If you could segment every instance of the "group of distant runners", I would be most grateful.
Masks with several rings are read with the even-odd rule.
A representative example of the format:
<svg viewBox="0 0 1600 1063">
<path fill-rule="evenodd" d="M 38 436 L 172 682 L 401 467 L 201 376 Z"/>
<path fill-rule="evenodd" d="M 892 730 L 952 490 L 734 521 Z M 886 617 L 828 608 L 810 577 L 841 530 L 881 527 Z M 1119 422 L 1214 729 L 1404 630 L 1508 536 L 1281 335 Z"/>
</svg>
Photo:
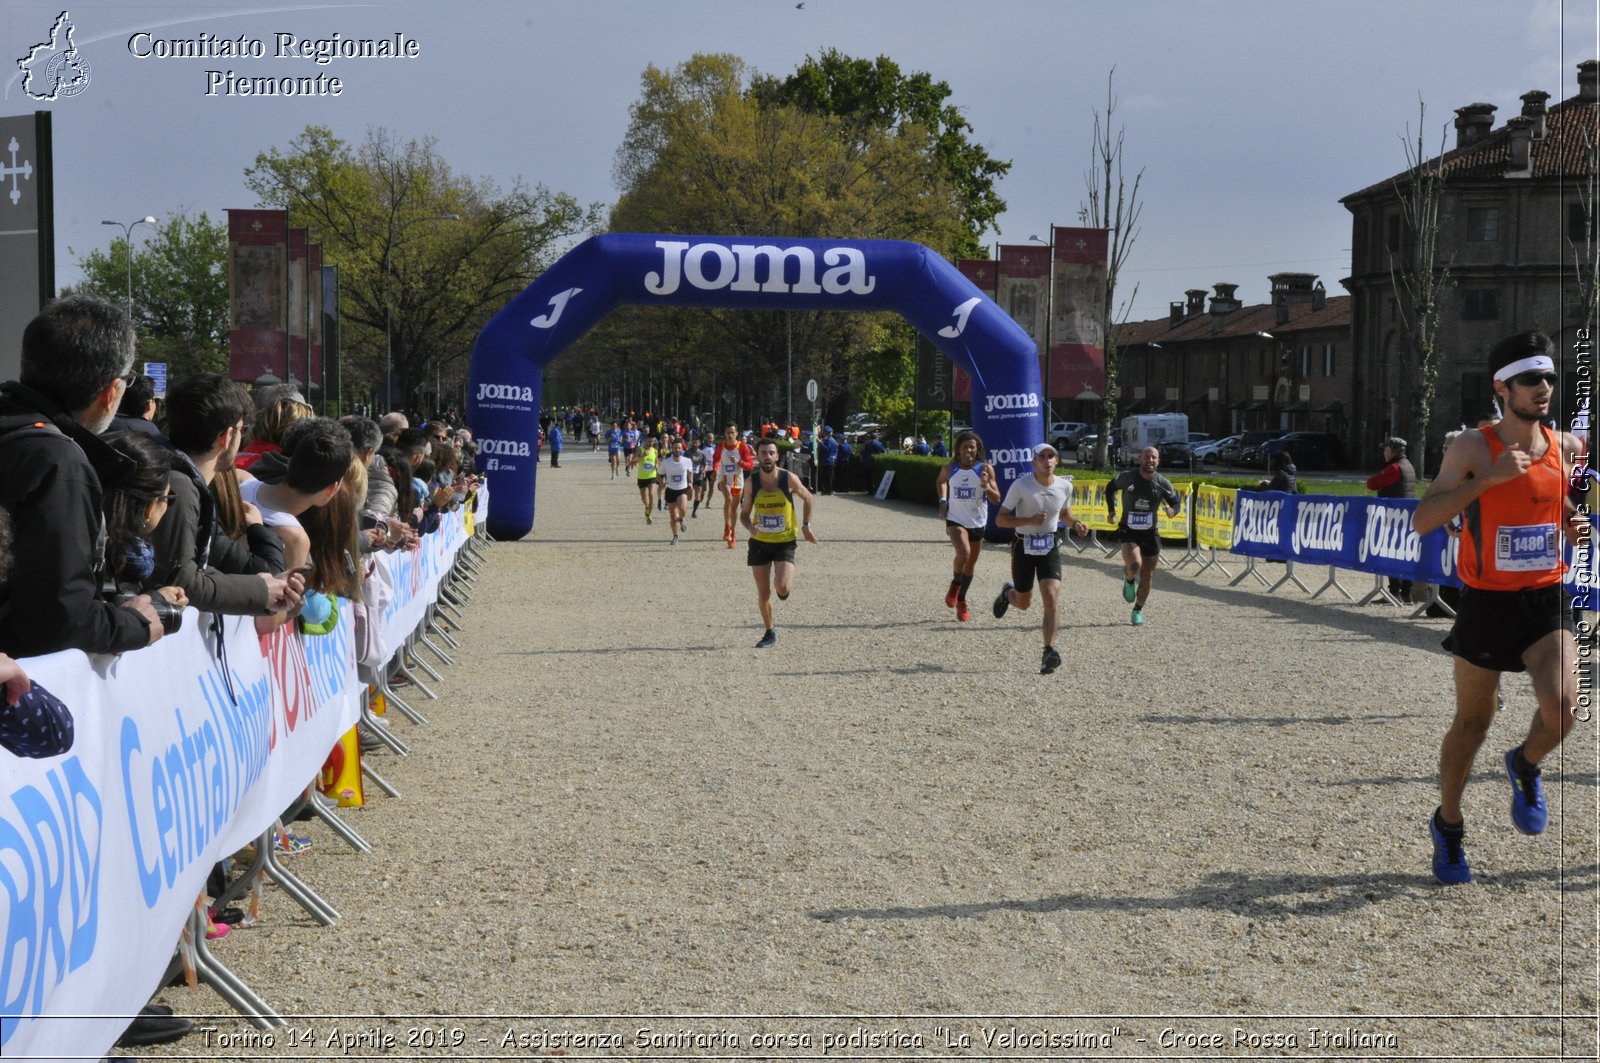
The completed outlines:
<svg viewBox="0 0 1600 1063">
<path fill-rule="evenodd" d="M 1455 439 L 1413 517 L 1418 535 L 1448 526 L 1460 539 L 1458 571 L 1465 586 L 1445 648 L 1453 655 L 1457 710 L 1440 748 L 1440 804 L 1429 820 L 1434 876 L 1444 885 L 1470 882 L 1462 802 L 1472 765 L 1497 711 L 1501 673 L 1529 671 L 1538 705 L 1525 740 L 1502 758 L 1512 792 L 1510 810 L 1513 826 L 1524 834 L 1542 834 L 1549 819 L 1538 766 L 1570 732 L 1578 705 L 1576 623 L 1562 589 L 1565 567 L 1561 540 L 1587 544 L 1589 520 L 1580 491 L 1591 483 L 1583 440 L 1545 427 L 1557 378 L 1551 339 L 1535 331 L 1506 338 L 1491 351 L 1488 366 L 1503 416 Z M 777 441 L 762 438 L 753 449 L 730 422 L 719 440 L 670 438 L 660 459 L 657 442 L 630 423 L 606 433 L 612 476 L 635 474 L 647 523 L 653 523 L 652 506 L 667 509 L 674 543 L 702 505 L 709 505 L 712 487 L 723 499 L 724 541 L 733 550 L 739 525 L 748 533 L 747 560 L 756 585 L 763 630 L 758 649 L 777 644 L 772 598 L 788 599 L 794 584 L 796 542 L 818 542 L 810 527 L 815 499 L 799 477 L 779 468 Z M 1015 479 L 1003 496 L 979 435 L 969 430 L 956 435 L 953 458 L 937 476 L 939 511 L 955 555 L 944 602 L 962 623 L 971 620 L 968 597 L 993 504 L 996 526 L 1011 530 L 1010 575 L 991 604 L 994 618 L 1031 607 L 1036 584 L 1042 605 L 1042 674 L 1052 674 L 1063 664 L 1056 642 L 1064 535 L 1088 536 L 1088 528 L 1072 513 L 1072 478 L 1056 475 L 1060 455 L 1048 442 L 1032 448 L 1031 473 Z M 1180 514 L 1180 494 L 1159 469 L 1159 451 L 1144 449 L 1136 468 L 1120 472 L 1106 487 L 1107 518 L 1115 523 L 1123 569 L 1122 592 L 1133 626 L 1142 626 L 1161 549 L 1157 526 L 1160 512 Z"/>
</svg>

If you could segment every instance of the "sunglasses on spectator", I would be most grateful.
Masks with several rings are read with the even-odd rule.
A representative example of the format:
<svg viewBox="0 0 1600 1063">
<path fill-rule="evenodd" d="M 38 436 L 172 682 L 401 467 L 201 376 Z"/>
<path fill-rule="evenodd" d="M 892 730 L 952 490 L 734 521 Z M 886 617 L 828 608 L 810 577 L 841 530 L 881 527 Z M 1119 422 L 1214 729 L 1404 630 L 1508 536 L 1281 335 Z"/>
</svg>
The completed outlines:
<svg viewBox="0 0 1600 1063">
<path fill-rule="evenodd" d="M 1524 387 L 1534 387 L 1542 382 L 1554 387 L 1558 381 L 1557 375 L 1552 372 L 1531 371 L 1518 374 L 1510 378 L 1517 384 Z"/>
</svg>

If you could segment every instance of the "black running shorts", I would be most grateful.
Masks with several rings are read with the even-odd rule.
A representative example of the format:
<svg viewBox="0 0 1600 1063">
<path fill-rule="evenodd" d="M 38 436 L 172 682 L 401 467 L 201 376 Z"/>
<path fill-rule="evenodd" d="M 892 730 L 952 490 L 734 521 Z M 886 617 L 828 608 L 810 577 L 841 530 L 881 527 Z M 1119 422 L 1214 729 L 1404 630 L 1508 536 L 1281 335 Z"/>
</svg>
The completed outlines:
<svg viewBox="0 0 1600 1063">
<path fill-rule="evenodd" d="M 968 543 L 981 545 L 984 539 L 985 528 L 969 528 L 956 522 L 946 519 L 947 535 L 948 529 L 955 528 L 960 529 L 965 532 Z"/>
<path fill-rule="evenodd" d="M 1018 539 L 1012 542 L 1011 564 L 1013 585 L 1018 592 L 1028 593 L 1032 591 L 1036 579 L 1060 581 L 1062 572 L 1059 543 L 1049 553 L 1042 555 L 1031 555 L 1024 552 L 1022 540 Z"/>
<path fill-rule="evenodd" d="M 760 567 L 779 562 L 794 563 L 797 543 L 793 540 L 785 542 L 767 542 L 753 538 L 748 541 L 747 567 Z"/>
<path fill-rule="evenodd" d="M 1523 655 L 1528 648 L 1552 631 L 1562 630 L 1573 634 L 1575 627 L 1568 598 L 1560 584 L 1531 591 L 1488 591 L 1467 587 L 1462 590 L 1453 627 L 1442 644 L 1449 652 L 1476 666 L 1500 672 L 1524 672 Z"/>
<path fill-rule="evenodd" d="M 1124 529 L 1119 530 L 1120 542 L 1138 547 L 1144 557 L 1159 557 L 1161 550 L 1160 537 L 1154 529 L 1136 531 Z"/>
</svg>

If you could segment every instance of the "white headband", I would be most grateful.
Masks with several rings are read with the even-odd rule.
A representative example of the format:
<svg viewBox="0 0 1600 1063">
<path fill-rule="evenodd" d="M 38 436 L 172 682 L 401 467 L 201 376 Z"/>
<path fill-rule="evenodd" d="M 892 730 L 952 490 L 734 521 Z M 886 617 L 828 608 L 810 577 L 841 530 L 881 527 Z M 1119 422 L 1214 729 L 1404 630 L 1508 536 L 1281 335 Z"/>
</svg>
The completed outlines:
<svg viewBox="0 0 1600 1063">
<path fill-rule="evenodd" d="M 1497 371 L 1493 376 L 1494 380 L 1503 382 L 1514 376 L 1527 372 L 1537 371 L 1554 372 L 1555 368 L 1553 361 L 1549 356 L 1540 354 L 1528 357 L 1508 364 Z"/>
</svg>

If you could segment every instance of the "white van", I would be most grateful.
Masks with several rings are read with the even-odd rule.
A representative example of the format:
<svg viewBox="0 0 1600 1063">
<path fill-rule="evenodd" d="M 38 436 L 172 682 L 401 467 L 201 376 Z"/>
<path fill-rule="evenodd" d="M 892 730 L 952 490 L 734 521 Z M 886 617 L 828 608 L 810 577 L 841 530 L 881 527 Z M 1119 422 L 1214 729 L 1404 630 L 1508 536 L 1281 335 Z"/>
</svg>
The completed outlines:
<svg viewBox="0 0 1600 1063">
<path fill-rule="evenodd" d="M 1160 447 L 1165 442 L 1187 442 L 1189 438 L 1189 420 L 1187 414 L 1148 414 L 1125 417 L 1122 421 L 1118 435 L 1118 446 L 1116 462 L 1122 466 L 1137 463 L 1139 453 L 1148 446 Z"/>
</svg>

